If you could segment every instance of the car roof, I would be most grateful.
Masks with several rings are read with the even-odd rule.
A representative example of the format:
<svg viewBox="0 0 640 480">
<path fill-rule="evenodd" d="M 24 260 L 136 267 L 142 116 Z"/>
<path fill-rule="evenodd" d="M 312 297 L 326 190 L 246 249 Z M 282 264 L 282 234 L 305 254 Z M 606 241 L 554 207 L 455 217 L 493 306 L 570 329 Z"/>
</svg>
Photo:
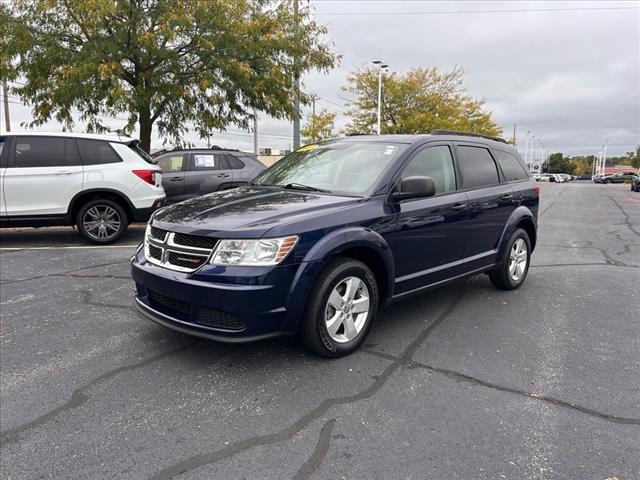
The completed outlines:
<svg viewBox="0 0 640 480">
<path fill-rule="evenodd" d="M 428 140 L 439 141 L 452 141 L 481 143 L 498 149 L 517 152 L 516 148 L 501 139 L 469 133 L 463 132 L 458 133 L 419 134 L 396 134 L 374 135 L 351 135 L 330 140 L 329 141 L 340 141 L 355 142 L 359 141 L 413 144 L 421 143 Z"/>
<path fill-rule="evenodd" d="M 84 133 L 62 132 L 31 131 L 13 131 L 2 134 L 3 137 L 12 136 L 44 136 L 51 137 L 74 138 L 98 140 L 121 143 L 129 143 L 137 141 L 132 138 L 115 134 L 94 134 Z"/>
</svg>

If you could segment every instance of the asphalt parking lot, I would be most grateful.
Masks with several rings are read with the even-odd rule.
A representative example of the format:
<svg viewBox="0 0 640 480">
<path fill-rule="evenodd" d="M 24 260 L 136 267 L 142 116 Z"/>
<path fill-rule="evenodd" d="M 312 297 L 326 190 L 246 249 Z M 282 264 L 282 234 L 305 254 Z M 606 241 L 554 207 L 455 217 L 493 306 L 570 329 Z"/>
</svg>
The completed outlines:
<svg viewBox="0 0 640 480">
<path fill-rule="evenodd" d="M 221 345 L 186 337 L 138 318 L 131 308 L 133 291 L 128 261 L 145 228 L 136 225 L 117 246 L 88 249 L 71 229 L 7 230 L 1 233 L 0 269 L 1 343 L 1 476 L 5 479 L 170 479 L 608 479 L 640 479 L 640 194 L 630 192 L 627 185 L 543 184 L 538 244 L 526 284 L 514 293 L 495 290 L 484 275 L 390 306 L 382 315 L 362 351 L 343 359 L 328 361 L 312 355 L 287 338 L 246 345 Z"/>
</svg>

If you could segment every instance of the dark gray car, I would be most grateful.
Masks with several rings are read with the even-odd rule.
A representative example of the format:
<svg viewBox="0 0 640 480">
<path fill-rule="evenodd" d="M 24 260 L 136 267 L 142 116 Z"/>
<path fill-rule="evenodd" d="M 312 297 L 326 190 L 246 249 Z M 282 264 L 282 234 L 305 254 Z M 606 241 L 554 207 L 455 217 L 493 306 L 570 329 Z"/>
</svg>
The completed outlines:
<svg viewBox="0 0 640 480">
<path fill-rule="evenodd" d="M 162 170 L 162 182 L 167 198 L 167 203 L 174 203 L 220 190 L 230 189 L 249 182 L 259 174 L 265 167 L 255 155 L 233 150 L 211 149 L 185 149 L 161 153 L 154 158 Z"/>
</svg>

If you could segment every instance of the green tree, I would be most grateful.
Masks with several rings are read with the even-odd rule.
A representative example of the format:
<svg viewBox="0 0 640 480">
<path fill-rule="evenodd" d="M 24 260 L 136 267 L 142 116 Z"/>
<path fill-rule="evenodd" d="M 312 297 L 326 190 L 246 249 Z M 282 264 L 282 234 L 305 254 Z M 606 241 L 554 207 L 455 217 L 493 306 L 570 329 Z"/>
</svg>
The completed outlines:
<svg viewBox="0 0 640 480">
<path fill-rule="evenodd" d="M 323 108 L 318 114 L 309 114 L 306 119 L 305 124 L 301 130 L 301 134 L 305 143 L 312 143 L 332 138 L 336 136 L 334 131 L 336 114 L 330 112 Z"/>
<path fill-rule="evenodd" d="M 471 98 L 464 85 L 464 70 L 458 67 L 446 72 L 440 72 L 436 67 L 426 68 L 419 67 L 402 74 L 395 73 L 383 75 L 383 95 L 381 109 L 381 133 L 428 133 L 435 129 L 447 129 L 469 131 L 495 136 L 502 135 L 502 129 L 491 119 L 491 112 L 486 110 L 484 100 Z M 347 79 L 347 85 L 342 89 L 356 97 L 350 104 L 347 114 L 352 120 L 346 128 L 346 133 L 374 133 L 377 122 L 378 85 L 378 69 L 365 68 L 351 73 Z"/>
<path fill-rule="evenodd" d="M 593 157 L 576 156 L 568 160 L 568 167 L 570 172 L 575 175 L 583 175 L 590 174 L 592 171 Z"/>
<path fill-rule="evenodd" d="M 247 129 L 254 108 L 277 118 L 292 118 L 295 92 L 294 77 L 312 69 L 327 71 L 335 65 L 337 57 L 323 37 L 327 30 L 310 19 L 308 8 L 302 8 L 295 19 L 290 0 L 275 3 L 270 0 L 219 0 L 197 1 L 169 0 L 14 0 L 10 5 L 12 19 L 16 24 L 11 33 L 13 49 L 17 54 L 11 59 L 15 74 L 26 78 L 26 86 L 14 90 L 33 107 L 33 126 L 54 118 L 69 128 L 73 127 L 72 109 L 80 110 L 88 131 L 104 131 L 100 116 L 113 116 L 124 112 L 128 117 L 123 129 L 129 133 L 138 125 L 142 148 L 149 150 L 152 128 L 156 125 L 159 135 L 181 145 L 181 136 L 192 127 L 203 138 L 233 123 Z M 303 104 L 309 97 L 302 95 Z"/>
<path fill-rule="evenodd" d="M 552 153 L 549 158 L 548 165 L 548 173 L 562 173 L 573 174 L 572 169 L 567 158 L 564 157 L 562 153 Z"/>
<path fill-rule="evenodd" d="M 640 145 L 637 145 L 634 151 L 628 152 L 627 151 L 625 159 L 620 163 L 632 166 L 635 168 L 640 168 Z"/>
</svg>

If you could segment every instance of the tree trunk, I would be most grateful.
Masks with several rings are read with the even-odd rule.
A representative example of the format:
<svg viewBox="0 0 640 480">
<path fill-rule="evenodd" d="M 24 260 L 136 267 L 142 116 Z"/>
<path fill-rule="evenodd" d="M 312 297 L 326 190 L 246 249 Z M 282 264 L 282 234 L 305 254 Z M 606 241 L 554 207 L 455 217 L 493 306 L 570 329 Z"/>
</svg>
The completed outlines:
<svg viewBox="0 0 640 480">
<path fill-rule="evenodd" d="M 150 110 L 148 106 L 142 106 L 139 111 L 139 118 L 140 134 L 139 138 L 140 142 L 139 146 L 148 153 L 150 152 L 150 143 L 153 123 L 151 117 Z"/>
</svg>

